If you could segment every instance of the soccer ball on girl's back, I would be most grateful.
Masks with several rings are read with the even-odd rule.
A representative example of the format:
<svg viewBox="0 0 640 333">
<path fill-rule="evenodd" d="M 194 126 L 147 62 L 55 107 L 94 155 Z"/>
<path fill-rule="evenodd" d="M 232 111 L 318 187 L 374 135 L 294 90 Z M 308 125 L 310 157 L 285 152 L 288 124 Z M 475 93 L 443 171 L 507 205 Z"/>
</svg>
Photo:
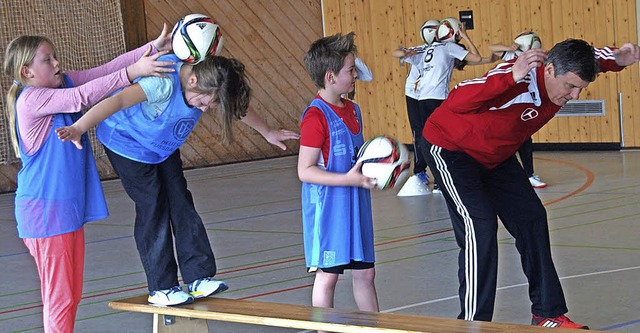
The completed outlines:
<svg viewBox="0 0 640 333">
<path fill-rule="evenodd" d="M 388 136 L 377 136 L 365 142 L 358 152 L 357 161 L 362 163 L 361 173 L 365 176 L 376 179 L 376 188 L 381 190 L 390 189 L 402 185 L 407 179 L 410 167 L 409 153 L 406 147 L 396 139 Z"/>
<path fill-rule="evenodd" d="M 450 42 L 458 42 L 461 38 L 460 31 L 461 27 L 461 23 L 458 19 L 450 17 L 445 19 L 441 21 L 437 29 L 436 38 L 439 41 L 443 43 Z"/>
<path fill-rule="evenodd" d="M 516 54 L 518 55 L 525 51 L 526 51 L 532 48 L 541 48 L 541 41 L 539 37 L 536 33 L 532 32 L 527 32 L 519 34 L 514 40 L 514 43 L 518 45 L 518 49 L 516 50 Z"/>
<path fill-rule="evenodd" d="M 173 51 L 178 58 L 183 61 L 190 64 L 196 64 L 200 62 L 210 55 L 216 55 L 220 53 L 223 43 L 223 37 L 220 27 L 210 17 L 200 14 L 191 14 L 185 16 L 177 22 L 172 31 L 172 45 Z"/>
<path fill-rule="evenodd" d="M 438 29 L 438 27 L 440 23 L 438 20 L 432 19 L 428 19 L 422 26 L 420 32 L 420 36 L 426 44 L 431 45 L 436 39 L 436 33 Z"/>
</svg>

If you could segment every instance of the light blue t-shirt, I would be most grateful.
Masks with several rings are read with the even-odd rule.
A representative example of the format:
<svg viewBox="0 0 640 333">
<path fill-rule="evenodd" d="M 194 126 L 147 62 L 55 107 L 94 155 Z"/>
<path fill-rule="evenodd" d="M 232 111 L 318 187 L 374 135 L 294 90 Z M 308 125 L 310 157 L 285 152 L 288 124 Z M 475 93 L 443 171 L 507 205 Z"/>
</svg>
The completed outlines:
<svg viewBox="0 0 640 333">
<path fill-rule="evenodd" d="M 173 84 L 171 78 L 164 78 L 153 76 L 148 76 L 134 80 L 135 83 L 138 83 L 143 90 L 147 99 L 146 103 L 141 103 L 141 107 L 143 112 L 148 119 L 153 120 L 157 118 L 166 108 L 170 101 L 173 90 Z M 177 63 L 176 72 L 180 71 L 182 63 Z"/>
</svg>

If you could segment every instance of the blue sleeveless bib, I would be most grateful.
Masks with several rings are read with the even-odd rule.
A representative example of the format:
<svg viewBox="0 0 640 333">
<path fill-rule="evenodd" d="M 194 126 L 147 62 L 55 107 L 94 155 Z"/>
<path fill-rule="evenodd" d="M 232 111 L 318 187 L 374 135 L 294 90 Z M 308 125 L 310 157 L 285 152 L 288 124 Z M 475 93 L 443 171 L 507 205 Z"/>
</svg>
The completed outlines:
<svg viewBox="0 0 640 333">
<path fill-rule="evenodd" d="M 50 133 L 40 148 L 31 156 L 26 156 L 22 143 L 19 142 L 22 166 L 17 175 L 17 186 L 15 201 L 15 213 L 19 238 L 40 238 L 53 236 L 78 230 L 87 222 L 108 217 L 108 212 L 88 135 L 84 134 L 81 139 L 84 149 L 80 150 L 69 142 L 63 142 L 56 137 L 55 129 L 73 124 L 83 113 L 77 113 L 62 113 L 54 115 Z M 65 87 L 73 87 L 71 80 L 65 75 Z"/>
<path fill-rule="evenodd" d="M 99 124 L 96 131 L 97 138 L 109 149 L 122 156 L 138 162 L 153 164 L 161 163 L 180 147 L 187 139 L 202 114 L 201 110 L 186 104 L 183 97 L 179 74 L 176 65 L 176 71 L 172 73 L 165 73 L 173 82 L 174 89 L 167 107 L 156 119 L 150 120 L 145 116 L 140 103 L 127 109 L 117 112 Z M 162 61 L 170 61 L 179 62 L 178 58 L 173 55 L 164 55 L 157 60 Z"/>
<path fill-rule="evenodd" d="M 324 268 L 348 264 L 351 260 L 367 262 L 374 262 L 373 225 L 370 191 L 361 187 L 327 186 L 302 182 L 302 214 L 304 245 L 306 266 Z M 336 113 L 322 99 L 314 99 L 310 105 L 319 108 L 323 113 L 327 121 L 330 133 L 330 147 L 326 170 L 331 172 L 344 173 L 348 172 L 355 163 L 355 158 L 358 148 L 364 144 L 362 129 L 357 135 L 352 133 Z M 360 110 L 356 103 L 356 113 L 359 121 L 362 125 Z"/>
</svg>

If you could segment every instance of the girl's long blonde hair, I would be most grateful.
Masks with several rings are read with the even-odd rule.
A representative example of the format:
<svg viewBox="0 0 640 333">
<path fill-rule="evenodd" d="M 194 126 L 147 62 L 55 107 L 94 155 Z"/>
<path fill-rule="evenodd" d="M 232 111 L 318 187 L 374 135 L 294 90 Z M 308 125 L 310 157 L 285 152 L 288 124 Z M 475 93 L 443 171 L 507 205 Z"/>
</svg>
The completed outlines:
<svg viewBox="0 0 640 333">
<path fill-rule="evenodd" d="M 17 157 L 20 157 L 20 153 L 18 141 L 18 136 L 16 128 L 16 116 L 15 103 L 18 95 L 23 88 L 25 83 L 21 73 L 22 68 L 31 64 L 36 54 L 37 49 L 43 41 L 50 44 L 55 52 L 55 48 L 53 44 L 48 38 L 41 36 L 35 36 L 23 35 L 12 40 L 8 45 L 5 52 L 4 65 L 4 71 L 13 81 L 6 95 L 6 116 L 8 121 L 9 131 L 12 146 Z"/>
</svg>

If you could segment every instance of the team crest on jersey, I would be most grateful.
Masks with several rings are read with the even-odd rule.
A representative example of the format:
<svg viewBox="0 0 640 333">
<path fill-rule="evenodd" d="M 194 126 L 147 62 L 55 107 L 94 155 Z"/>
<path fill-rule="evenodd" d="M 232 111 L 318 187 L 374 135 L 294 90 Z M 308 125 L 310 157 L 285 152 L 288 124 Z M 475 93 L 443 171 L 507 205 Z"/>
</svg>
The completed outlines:
<svg viewBox="0 0 640 333">
<path fill-rule="evenodd" d="M 537 116 L 538 118 L 539 113 L 538 111 L 532 108 L 528 108 L 524 110 L 524 111 L 521 115 L 521 120 L 526 121 L 528 121 L 536 118 Z"/>
<path fill-rule="evenodd" d="M 183 118 L 178 121 L 174 127 L 173 134 L 176 139 L 181 140 L 185 140 L 191 132 L 195 126 L 196 122 L 196 120 L 192 118 Z"/>
</svg>

